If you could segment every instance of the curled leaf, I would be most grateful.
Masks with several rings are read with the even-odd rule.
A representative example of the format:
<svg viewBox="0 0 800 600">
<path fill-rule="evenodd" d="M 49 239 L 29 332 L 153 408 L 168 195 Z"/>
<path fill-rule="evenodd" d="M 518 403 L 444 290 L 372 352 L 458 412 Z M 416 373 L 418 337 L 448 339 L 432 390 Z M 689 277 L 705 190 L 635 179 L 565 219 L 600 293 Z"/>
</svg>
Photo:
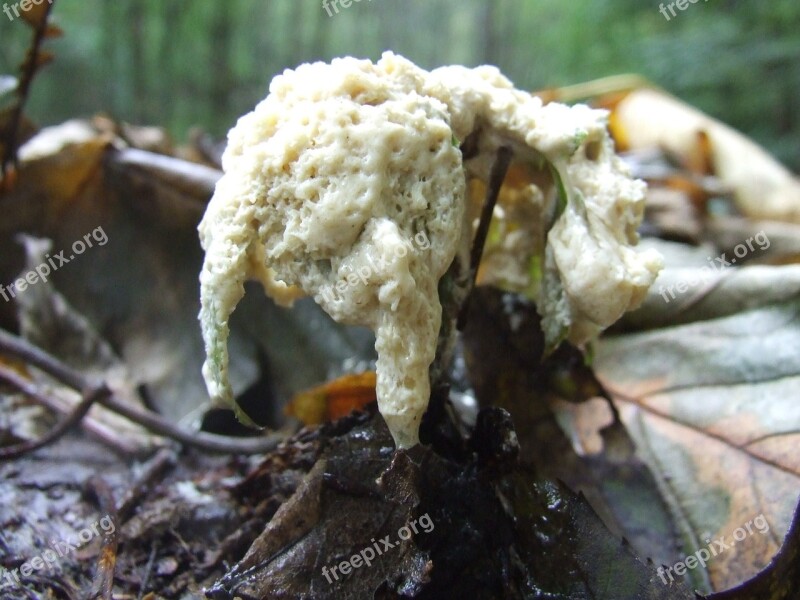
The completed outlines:
<svg viewBox="0 0 800 600">
<path fill-rule="evenodd" d="M 327 383 L 296 394 L 284 410 L 287 415 L 296 417 L 306 425 L 317 425 L 321 423 L 338 419 L 349 414 L 353 411 L 362 409 L 369 404 L 376 401 L 376 373 L 372 370 L 358 374 L 346 375 Z"/>
</svg>

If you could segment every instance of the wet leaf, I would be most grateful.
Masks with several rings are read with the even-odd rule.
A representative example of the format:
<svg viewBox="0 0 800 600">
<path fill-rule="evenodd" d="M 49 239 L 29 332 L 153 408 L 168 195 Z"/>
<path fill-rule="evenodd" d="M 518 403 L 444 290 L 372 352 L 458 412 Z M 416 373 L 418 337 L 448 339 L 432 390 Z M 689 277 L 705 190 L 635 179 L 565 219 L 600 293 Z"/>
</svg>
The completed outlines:
<svg viewBox="0 0 800 600">
<path fill-rule="evenodd" d="M 446 597 L 499 598 L 602 598 L 610 600 L 690 599 L 694 596 L 681 585 L 663 586 L 653 567 L 636 559 L 629 546 L 608 532 L 583 498 L 556 483 L 542 481 L 525 468 L 515 467 L 505 476 L 494 472 L 494 468 L 468 457 L 463 464 L 419 447 L 410 452 L 392 453 L 392 441 L 382 420 L 374 413 L 369 417 L 350 418 L 321 433 L 320 456 L 292 497 L 279 510 L 242 561 L 208 591 L 214 599 L 274 597 L 284 595 L 299 598 L 402 598 L 436 599 Z M 380 551 L 368 563 L 341 571 L 340 566 L 376 546 Z M 499 431 L 485 439 L 508 438 Z"/>
<path fill-rule="evenodd" d="M 564 345 L 542 364 L 543 340 L 538 317 L 531 302 L 482 286 L 474 291 L 464 334 L 464 350 L 467 370 L 479 401 L 485 405 L 490 403 L 508 409 L 514 422 L 520 445 L 520 460 L 525 464 L 532 465 L 540 478 L 565 481 L 572 490 L 582 493 L 610 530 L 619 536 L 628 539 L 639 556 L 670 565 L 678 560 L 676 532 L 652 475 L 635 454 L 633 443 L 620 423 L 607 424 L 612 418 L 606 400 L 600 401 L 607 410 L 597 410 L 587 419 L 586 428 L 594 430 L 593 441 L 603 451 L 580 457 L 581 443 L 575 417 L 557 403 L 586 400 L 602 395 L 603 391 L 579 350 Z M 585 409 L 582 404 L 574 410 Z"/>
<path fill-rule="evenodd" d="M 717 257 L 729 263 L 732 257 L 730 252 L 722 253 L 708 247 L 692 248 L 683 245 L 660 243 L 654 245 L 667 257 L 666 268 L 662 271 L 639 309 L 626 315 L 616 327 L 637 330 L 662 327 L 706 320 L 730 315 L 760 307 L 766 307 L 790 301 L 800 295 L 800 265 L 791 265 L 778 267 L 764 266 L 748 266 L 740 268 L 734 265 L 723 268 Z"/>
<path fill-rule="evenodd" d="M 708 577 L 713 590 L 726 589 L 757 573 L 775 555 L 787 530 L 800 494 L 800 414 L 796 395 L 800 380 L 800 355 L 797 351 L 800 334 L 800 295 L 790 300 L 721 317 L 644 332 L 602 339 L 598 346 L 595 365 L 599 375 L 620 406 L 621 415 L 640 452 L 658 479 L 660 489 L 683 533 L 686 556 L 708 545 L 706 540 L 725 536 L 729 541 L 736 531 L 763 514 L 770 530 L 748 535 L 731 551 L 723 552 L 708 563 Z M 703 580 L 700 568 L 692 574 L 698 587 Z"/>
<path fill-rule="evenodd" d="M 730 590 L 709 596 L 706 600 L 740 600 L 744 598 L 755 598 L 767 600 L 791 600 L 796 598 L 798 582 L 800 578 L 800 509 L 795 514 L 792 525 L 786 537 L 784 545 L 765 570 L 746 582 Z"/>
</svg>

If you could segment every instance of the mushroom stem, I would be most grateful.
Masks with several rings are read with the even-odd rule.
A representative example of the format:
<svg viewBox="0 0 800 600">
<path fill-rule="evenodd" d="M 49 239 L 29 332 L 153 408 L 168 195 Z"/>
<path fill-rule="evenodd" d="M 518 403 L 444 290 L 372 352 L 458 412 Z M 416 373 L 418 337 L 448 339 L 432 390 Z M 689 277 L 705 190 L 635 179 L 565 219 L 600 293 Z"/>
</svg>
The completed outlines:
<svg viewBox="0 0 800 600">
<path fill-rule="evenodd" d="M 477 231 L 474 238 L 471 250 L 470 263 L 469 285 L 466 298 L 458 313 L 457 329 L 462 330 L 464 326 L 469 302 L 469 294 L 473 288 L 489 229 L 493 212 L 504 180 L 510 166 L 513 156 L 513 152 L 508 146 L 501 146 L 498 150 L 491 169 L 489 180 Z"/>
</svg>

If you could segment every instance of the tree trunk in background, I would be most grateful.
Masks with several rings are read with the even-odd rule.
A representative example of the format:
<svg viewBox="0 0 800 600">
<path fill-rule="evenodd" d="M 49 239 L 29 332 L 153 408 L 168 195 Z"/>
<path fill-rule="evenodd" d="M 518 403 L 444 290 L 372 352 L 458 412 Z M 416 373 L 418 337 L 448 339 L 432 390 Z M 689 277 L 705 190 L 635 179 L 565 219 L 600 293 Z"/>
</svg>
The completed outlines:
<svg viewBox="0 0 800 600">
<path fill-rule="evenodd" d="M 183 12 L 180 4 L 172 1 L 166 1 L 159 5 L 162 30 L 158 45 L 158 51 L 159 63 L 153 74 L 158 92 L 158 111 L 164 121 L 171 121 L 175 113 L 175 90 L 180 89 L 180 82 L 175 80 L 181 70 L 176 67 L 176 59 L 182 46 L 184 26 L 182 19 Z"/>
<path fill-rule="evenodd" d="M 800 92 L 797 50 L 800 39 L 800 3 L 795 0 L 744 3 L 739 0 L 725 0 L 694 6 L 668 21 L 659 14 L 657 6 L 629 0 L 578 3 L 559 0 L 361 0 L 328 15 L 320 0 L 233 0 L 218 2 L 175 0 L 84 0 L 55 4 L 54 20 L 65 32 L 54 47 L 56 59 L 37 81 L 29 108 L 30 116 L 43 125 L 103 111 L 118 119 L 164 126 L 180 138 L 195 124 L 221 136 L 241 113 L 265 96 L 271 76 L 304 61 L 325 60 L 344 55 L 378 58 L 381 50 L 391 49 L 426 68 L 447 64 L 494 64 L 523 89 L 562 85 L 623 72 L 636 72 L 754 137 L 796 171 L 800 166 L 796 140 L 800 132 L 795 99 Z M 1 34 L 0 73 L 15 73 L 25 50 L 15 51 L 24 31 L 6 23 Z"/>
<path fill-rule="evenodd" d="M 481 35 L 483 54 L 480 61 L 487 64 L 497 64 L 499 59 L 497 50 L 498 46 L 496 27 L 497 11 L 499 0 L 490 2 L 486 2 L 477 13 L 478 17 L 482 22 L 478 24 L 478 30 Z"/>
<path fill-rule="evenodd" d="M 324 60 L 326 56 L 329 40 L 328 34 L 330 30 L 327 13 L 319 6 L 314 3 L 308 3 L 310 13 L 307 18 L 310 25 L 308 49 L 307 59 L 313 61 Z"/>
<path fill-rule="evenodd" d="M 230 105 L 229 99 L 235 85 L 232 75 L 231 44 L 232 36 L 231 9 L 227 3 L 220 2 L 215 4 L 215 8 L 209 34 L 214 50 L 210 68 L 211 79 L 210 84 L 210 123 L 215 115 L 228 114 Z"/>
<path fill-rule="evenodd" d="M 148 74 L 146 70 L 145 53 L 145 37 L 144 33 L 145 5 L 141 0 L 134 0 L 128 2 L 127 11 L 127 27 L 130 34 L 129 39 L 130 63 L 132 88 L 126 101 L 132 104 L 128 113 L 133 115 L 133 120 L 137 123 L 145 123 L 151 113 L 148 80 Z"/>
<path fill-rule="evenodd" d="M 120 77 L 118 56 L 121 49 L 119 44 L 116 14 L 119 6 L 117 2 L 103 2 L 100 14 L 102 29 L 100 46 L 104 60 L 100 61 L 103 73 L 103 79 L 108 82 L 120 82 Z M 109 111 L 113 114 L 120 108 L 121 101 L 118 85 L 112 83 L 102 87 L 102 96 Z"/>
</svg>

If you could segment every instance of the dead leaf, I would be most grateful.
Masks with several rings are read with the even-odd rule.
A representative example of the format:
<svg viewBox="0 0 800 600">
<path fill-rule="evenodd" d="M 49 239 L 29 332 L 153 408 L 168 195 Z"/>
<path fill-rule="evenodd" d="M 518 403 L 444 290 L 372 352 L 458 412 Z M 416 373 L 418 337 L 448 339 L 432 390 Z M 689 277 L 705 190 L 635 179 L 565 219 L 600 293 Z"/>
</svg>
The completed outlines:
<svg viewBox="0 0 800 600">
<path fill-rule="evenodd" d="M 592 597 L 605 600 L 690 599 L 694 597 L 684 585 L 663 586 L 653 566 L 636 559 L 627 544 L 607 532 L 584 499 L 557 483 L 540 481 L 528 469 L 516 466 L 495 484 L 470 457 L 464 464 L 419 447 L 410 452 L 391 453 L 391 438 L 381 418 L 375 414 L 341 420 L 337 431 L 323 432 L 320 447 L 325 449 L 299 490 L 273 518 L 266 531 L 241 562 L 207 592 L 214 599 L 278 597 L 353 598 L 526 598 L 536 589 L 539 596 L 557 599 Z M 332 569 L 373 546 L 379 549 L 369 564 L 332 573 Z M 501 431 L 488 438 L 508 439 Z M 271 469 L 278 480 L 281 472 Z"/>
<path fill-rule="evenodd" d="M 754 142 L 734 129 L 660 90 L 646 88 L 630 92 L 615 108 L 611 126 L 615 139 L 622 140 L 632 149 L 657 147 L 663 148 L 703 171 L 711 164 L 715 175 L 734 192 L 737 205 L 745 216 L 757 219 L 770 219 L 800 222 L 800 181 L 787 169 Z"/>
<path fill-rule="evenodd" d="M 744 598 L 756 598 L 766 600 L 788 600 L 796 598 L 797 584 L 800 579 L 800 510 L 797 510 L 793 523 L 786 537 L 785 543 L 766 569 L 751 579 L 737 587 L 708 597 L 707 600 L 740 600 Z"/>
<path fill-rule="evenodd" d="M 667 255 L 666 266 L 650 289 L 641 307 L 627 315 L 615 326 L 615 330 L 637 330 L 670 326 L 716 318 L 792 300 L 800 293 L 800 265 L 788 265 L 779 267 L 757 266 L 718 268 L 708 269 L 709 263 L 721 265 L 711 257 L 720 256 L 708 247 L 689 249 L 685 246 L 660 243 L 654 245 Z M 730 253 L 726 253 L 726 261 L 730 261 Z"/>
<path fill-rule="evenodd" d="M 639 556 L 651 558 L 658 563 L 673 564 L 679 557 L 676 552 L 676 532 L 651 474 L 634 452 L 633 442 L 619 423 L 608 426 L 605 412 L 597 411 L 588 428 L 595 428 L 594 444 L 601 440 L 602 453 L 582 457 L 575 451 L 576 441 L 582 438 L 563 411 L 554 412 L 553 397 L 572 401 L 585 400 L 603 393 L 582 355 L 574 348 L 564 347 L 556 351 L 544 364 L 540 363 L 543 352 L 543 336 L 533 304 L 523 299 L 484 286 L 474 290 L 463 335 L 466 368 L 478 399 L 483 405 L 490 403 L 505 408 L 512 415 L 520 446 L 520 461 L 534 467 L 541 478 L 564 481 L 574 491 L 582 493 L 609 529 L 629 541 Z"/>
<path fill-rule="evenodd" d="M 733 551 L 723 552 L 707 565 L 713 590 L 726 589 L 757 573 L 775 554 L 791 522 L 800 491 L 800 410 L 796 399 L 800 381 L 800 356 L 797 351 L 800 334 L 800 293 L 792 299 L 728 316 L 643 332 L 602 339 L 597 348 L 595 365 L 599 375 L 620 406 L 621 415 L 643 457 L 657 477 L 661 491 L 683 531 L 686 556 L 708 545 L 707 538 L 731 537 L 736 530 L 763 513 L 770 526 L 768 534 L 748 535 Z"/>
<path fill-rule="evenodd" d="M 52 277 L 56 290 L 112 345 L 155 409 L 177 421 L 183 419 L 196 423 L 207 406 L 208 395 L 200 371 L 205 354 L 197 321 L 198 308 L 197 277 L 203 259 L 196 228 L 220 172 L 202 165 L 125 147 L 125 142 L 113 134 L 114 128 L 100 122 L 72 121 L 44 130 L 20 149 L 21 169 L 18 185 L 12 193 L 0 196 L 0 213 L 9 216 L 0 220 L 0 282 L 12 281 L 22 269 L 24 255 L 13 239 L 21 232 L 51 239 L 56 253 L 101 226 L 108 239 L 105 245 L 90 249 L 58 270 Z M 254 395 L 265 422 L 277 427 L 282 421 L 281 406 L 297 391 L 343 372 L 346 360 L 356 368 L 374 358 L 374 338 L 366 329 L 338 326 L 310 299 L 298 302 L 292 312 L 278 308 L 261 294 L 249 294 L 232 318 L 232 381 L 239 396 L 258 384 L 269 390 Z M 0 312 L 14 304 L 1 303 Z"/>
<path fill-rule="evenodd" d="M 285 414 L 298 418 L 306 425 L 316 425 L 343 417 L 355 410 L 361 410 L 367 405 L 376 401 L 376 375 L 373 370 L 359 374 L 347 375 L 317 387 L 297 393 L 284 409 Z"/>
</svg>

